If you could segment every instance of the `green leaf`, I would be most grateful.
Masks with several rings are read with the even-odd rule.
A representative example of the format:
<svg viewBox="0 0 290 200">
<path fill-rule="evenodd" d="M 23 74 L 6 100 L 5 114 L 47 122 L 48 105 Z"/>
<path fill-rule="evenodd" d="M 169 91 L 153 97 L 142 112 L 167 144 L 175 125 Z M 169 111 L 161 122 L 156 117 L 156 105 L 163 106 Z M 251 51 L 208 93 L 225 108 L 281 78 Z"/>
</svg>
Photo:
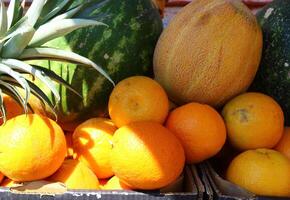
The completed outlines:
<svg viewBox="0 0 290 200">
<path fill-rule="evenodd" d="M 8 7 L 7 13 L 8 25 L 8 29 L 12 26 L 21 18 L 23 13 L 23 9 L 21 5 L 21 1 L 19 0 L 10 0 L 10 3 Z"/>
<path fill-rule="evenodd" d="M 35 26 L 39 26 L 46 23 L 49 20 L 54 17 L 58 15 L 63 8 L 69 3 L 73 0 L 64 0 L 61 2 L 60 3 L 54 0 L 55 1 L 50 1 L 52 0 L 48 1 L 47 1 L 45 5 L 37 22 L 37 25 Z"/>
<path fill-rule="evenodd" d="M 24 15 L 27 16 L 26 25 L 32 26 L 33 27 L 36 23 L 44 7 L 46 1 L 52 1 L 50 0 L 34 0 L 31 5 L 27 11 L 28 12 Z"/>
<path fill-rule="evenodd" d="M 78 19 L 62 19 L 62 20 L 50 22 L 43 25 L 38 28 L 35 33 L 30 43 L 29 44 L 30 47 L 38 47 L 45 43 L 54 39 L 58 37 L 60 37 L 72 32 L 73 31 L 80 28 L 90 26 L 100 26 L 98 25 L 107 26 L 106 24 L 94 20 Z"/>
<path fill-rule="evenodd" d="M 19 59 L 24 60 L 33 60 L 42 59 L 57 60 L 69 62 L 86 65 L 90 66 L 94 68 L 114 85 L 115 85 L 114 81 L 110 78 L 108 74 L 99 66 L 87 58 L 84 57 L 75 53 L 58 49 L 50 48 L 46 48 L 42 47 L 44 48 L 33 48 L 25 49 L 19 57 Z"/>
<path fill-rule="evenodd" d="M 29 27 L 26 29 L 24 29 L 17 34 L 12 37 L 6 42 L 2 48 L 2 57 L 5 58 L 17 58 L 27 46 L 31 40 L 35 32 L 34 28 L 33 27 Z"/>
<path fill-rule="evenodd" d="M 48 22 L 51 22 L 56 21 L 64 19 L 72 18 L 77 12 L 78 14 L 78 10 L 79 12 L 83 6 L 84 5 L 80 5 L 76 7 L 71 9 L 68 11 L 62 14 L 55 17 Z"/>
<path fill-rule="evenodd" d="M 1 63 L 0 64 L 0 74 L 6 74 L 8 75 L 17 81 L 21 86 L 24 89 L 25 93 L 25 110 L 27 110 L 27 104 L 30 94 L 30 88 L 25 78 L 20 74 L 14 71 L 9 67 L 8 66 Z M 1 79 L 3 80 L 2 77 Z"/>
<path fill-rule="evenodd" d="M 6 34 L 7 30 L 7 15 L 5 6 L 2 0 L 0 0 L 0 36 L 1 38 Z"/>
<path fill-rule="evenodd" d="M 6 65 L 10 66 L 12 69 L 16 69 L 21 70 L 30 74 L 31 74 L 37 78 L 47 86 L 52 92 L 56 99 L 57 103 L 60 101 L 60 96 L 58 91 L 52 81 L 49 77 L 46 77 L 46 74 L 39 70 L 24 62 L 14 59 L 3 59 L 1 62 Z"/>
</svg>

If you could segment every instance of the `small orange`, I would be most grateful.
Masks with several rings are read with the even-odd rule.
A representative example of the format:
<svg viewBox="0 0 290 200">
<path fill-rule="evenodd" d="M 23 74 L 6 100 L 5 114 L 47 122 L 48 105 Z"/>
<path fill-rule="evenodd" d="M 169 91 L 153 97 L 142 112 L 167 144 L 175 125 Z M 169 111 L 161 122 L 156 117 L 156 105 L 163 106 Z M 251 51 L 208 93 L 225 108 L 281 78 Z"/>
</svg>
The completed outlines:
<svg viewBox="0 0 290 200">
<path fill-rule="evenodd" d="M 236 97 L 226 104 L 223 109 L 222 114 L 225 120 L 228 133 L 229 140 L 232 146 L 240 150 L 244 150 L 260 148 L 273 148 L 278 142 L 282 136 L 283 131 L 284 127 L 284 119 L 283 112 L 279 104 L 270 97 L 266 95 L 259 93 L 254 93 L 245 93 Z"/>
<path fill-rule="evenodd" d="M 177 179 L 184 169 L 185 159 L 184 151 L 181 144 L 174 134 L 157 122 L 147 122 L 143 121 L 141 122 L 133 122 L 118 129 L 113 136 L 113 149 L 111 155 L 111 162 L 114 173 L 120 180 L 131 188 L 148 190 L 153 189 L 158 189 L 166 186 Z"/>
<path fill-rule="evenodd" d="M 12 179 L 6 178 L 1 182 L 1 187 L 12 187 L 19 184 L 19 183 L 16 182 L 11 180 Z"/>
<path fill-rule="evenodd" d="M 168 114 L 169 108 L 169 101 L 166 93 L 164 90 L 157 82 L 150 78 L 142 76 L 134 76 L 123 80 L 117 84 L 110 95 L 108 108 L 109 110 L 109 114 L 112 120 L 116 125 L 118 127 L 137 121 L 154 121 L 162 124 L 165 120 Z"/>
<path fill-rule="evenodd" d="M 166 127 L 174 133 L 180 140 L 185 150 L 186 159 L 187 163 L 198 163 L 213 156 L 219 152 L 223 146 L 225 142 L 226 138 L 226 130 L 224 122 L 222 118 L 216 110 L 211 107 L 207 105 L 196 103 L 190 103 L 179 107 L 172 111 L 169 115 L 166 123 Z"/>
<path fill-rule="evenodd" d="M 73 148 L 75 152 L 77 159 L 81 161 L 85 164 L 92 169 L 99 179 L 109 178 L 114 175 L 112 169 L 110 162 L 110 154 L 113 147 L 113 135 L 117 128 L 110 119 L 104 118 L 92 118 L 79 125 L 75 130 L 73 134 Z"/>
<path fill-rule="evenodd" d="M 4 125 L 0 126 L 0 171 L 9 178 L 15 181 L 31 181 L 43 179 L 51 175 L 61 166 L 66 154 L 66 142 L 64 134 L 61 128 L 55 121 L 43 116 L 35 114 L 29 114 L 27 115 L 20 115 L 7 121 Z"/>
<path fill-rule="evenodd" d="M 4 176 L 0 171 L 0 183 L 3 181 L 4 177 Z"/>
<path fill-rule="evenodd" d="M 68 158 L 73 158 L 74 154 L 73 145 L 73 141 L 72 137 L 73 133 L 71 132 L 66 132 L 65 135 L 67 147 L 67 151 L 66 156 Z"/>
<path fill-rule="evenodd" d="M 282 137 L 276 146 L 275 149 L 276 150 L 280 152 L 290 159 L 290 127 L 285 127 L 284 132 Z"/>
<path fill-rule="evenodd" d="M 290 162 L 287 157 L 280 153 L 280 152 L 268 149 L 258 149 L 254 150 L 248 150 L 236 156 L 230 164 L 227 170 L 226 176 L 228 180 L 256 194 L 266 196 L 286 196 L 290 197 Z"/>
<path fill-rule="evenodd" d="M 132 190 L 129 186 L 122 182 L 121 182 L 117 176 L 113 176 L 113 177 L 109 179 L 107 183 L 105 184 L 103 189 L 108 190 Z"/>
<path fill-rule="evenodd" d="M 76 160 L 69 159 L 64 161 L 62 165 L 57 171 L 57 172 L 47 179 L 50 181 L 57 182 L 61 182 L 65 184 L 68 189 L 92 189 L 90 190 L 100 189 L 98 178 L 96 176 L 88 167 L 81 162 L 77 160 Z"/>
<path fill-rule="evenodd" d="M 11 97 L 7 95 L 3 95 L 3 97 L 4 105 L 6 106 L 7 116 L 7 120 L 17 116 L 20 115 L 24 114 L 24 111 L 22 107 Z M 46 115 L 46 113 L 45 109 L 40 100 L 35 97 L 36 96 L 30 95 L 29 103 L 33 110 L 35 114 Z M 3 122 L 3 121 L 0 117 L 0 126 Z M 51 114 L 52 113 L 47 113 L 47 114 Z M 30 111 L 29 113 L 31 113 Z"/>
<path fill-rule="evenodd" d="M 103 190 L 106 188 L 104 188 L 106 184 L 109 180 L 110 179 L 99 179 L 99 184 L 101 189 Z"/>
</svg>

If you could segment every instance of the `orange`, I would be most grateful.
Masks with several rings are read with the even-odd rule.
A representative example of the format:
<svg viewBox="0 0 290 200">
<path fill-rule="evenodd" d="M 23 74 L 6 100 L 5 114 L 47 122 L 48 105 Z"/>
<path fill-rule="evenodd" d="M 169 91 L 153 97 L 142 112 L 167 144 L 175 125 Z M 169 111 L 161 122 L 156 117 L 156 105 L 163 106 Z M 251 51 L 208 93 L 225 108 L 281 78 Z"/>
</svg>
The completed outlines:
<svg viewBox="0 0 290 200">
<path fill-rule="evenodd" d="M 6 110 L 7 120 L 17 116 L 18 115 L 24 114 L 23 113 L 24 111 L 23 110 L 19 104 L 11 97 L 7 95 L 3 95 L 3 97 L 4 105 L 6 106 Z M 3 121 L 0 117 L 0 124 L 4 123 L 3 122 Z"/>
<path fill-rule="evenodd" d="M 185 150 L 186 160 L 187 163 L 198 163 L 213 156 L 219 152 L 224 144 L 226 139 L 226 130 L 224 122 L 222 118 L 216 110 L 211 107 L 207 105 L 196 103 L 190 103 L 179 107 L 172 111 L 169 115 L 166 123 L 166 127 L 174 133 L 178 137 L 182 144 Z"/>
<path fill-rule="evenodd" d="M 284 132 L 282 137 L 276 146 L 275 149 L 276 150 L 280 152 L 290 159 L 290 127 L 285 127 Z"/>
<path fill-rule="evenodd" d="M 64 134 L 61 128 L 52 120 L 43 116 L 35 114 L 29 114 L 27 115 L 21 115 L 9 120 L 5 124 L 0 127 L 0 171 L 9 178 L 15 181 L 30 181 L 43 179 L 51 175 L 61 166 L 66 154 L 66 143 Z"/>
<path fill-rule="evenodd" d="M 77 160 L 76 160 L 69 159 L 64 161 L 62 165 L 55 174 L 54 174 L 50 177 L 49 178 L 50 181 L 57 182 L 61 182 L 65 184 L 68 189 L 100 189 L 98 178 L 96 176 L 88 167 L 81 162 Z"/>
<path fill-rule="evenodd" d="M 118 127 L 137 121 L 154 121 L 162 124 L 165 120 L 168 114 L 169 108 L 169 101 L 166 93 L 164 90 L 157 82 L 150 78 L 141 76 L 134 76 L 123 80 L 117 84 L 110 95 L 108 108 L 109 110 L 109 114 L 112 120 L 116 125 Z"/>
<path fill-rule="evenodd" d="M 99 179 L 99 184 L 101 189 L 104 190 L 104 188 L 106 184 L 109 180 L 110 179 Z"/>
<path fill-rule="evenodd" d="M 157 122 L 142 121 L 144 122 L 133 122 L 118 129 L 113 136 L 113 149 L 111 155 L 111 162 L 114 174 L 125 184 L 134 189 L 145 189 L 143 190 L 157 189 L 166 186 L 177 179 L 182 172 L 185 162 L 185 157 L 183 148 L 179 141 L 174 134 Z"/>
<path fill-rule="evenodd" d="M 4 176 L 0 171 L 0 183 L 3 181 L 4 177 Z"/>
<path fill-rule="evenodd" d="M 103 189 L 108 190 L 131 190 L 131 188 L 127 185 L 125 183 L 121 182 L 117 176 L 113 176 L 113 177 L 109 179 L 107 183 L 105 184 Z"/>
<path fill-rule="evenodd" d="M 73 158 L 74 154 L 73 145 L 73 141 L 72 137 L 73 133 L 71 132 L 66 132 L 65 135 L 66 142 L 67 146 L 67 150 L 66 157 L 69 158 Z"/>
<path fill-rule="evenodd" d="M 270 97 L 260 93 L 245 93 L 241 95 L 236 97 L 226 104 L 223 109 L 222 114 L 225 120 L 227 129 L 228 135 L 229 140 L 232 146 L 240 150 L 244 150 L 262 148 L 273 148 L 278 142 L 282 136 L 283 131 L 284 127 L 284 119 L 283 112 L 279 104 Z"/>
<path fill-rule="evenodd" d="M 226 176 L 228 180 L 256 194 L 266 196 L 290 196 L 290 162 L 287 157 L 280 153 L 280 152 L 268 149 L 258 149 L 256 150 L 248 150 L 242 153 L 235 157 L 228 167 Z"/>
<path fill-rule="evenodd" d="M 81 124 L 77 127 L 73 134 L 73 147 L 77 158 L 91 168 L 97 176 L 97 177 L 101 179 L 108 178 L 113 176 L 112 168 L 110 162 L 110 154 L 113 147 L 113 135 L 117 128 L 110 119 L 103 118 L 94 118 L 88 120 Z"/>
</svg>

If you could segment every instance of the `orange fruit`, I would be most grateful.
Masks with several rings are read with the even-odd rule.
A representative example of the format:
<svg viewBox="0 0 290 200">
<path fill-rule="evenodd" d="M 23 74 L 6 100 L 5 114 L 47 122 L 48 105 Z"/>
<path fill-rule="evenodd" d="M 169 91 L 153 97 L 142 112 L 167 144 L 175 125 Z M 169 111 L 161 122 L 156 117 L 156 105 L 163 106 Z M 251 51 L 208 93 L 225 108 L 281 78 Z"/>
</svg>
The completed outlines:
<svg viewBox="0 0 290 200">
<path fill-rule="evenodd" d="M 282 137 L 278 143 L 275 147 L 275 151 L 276 150 L 280 152 L 290 159 L 290 127 L 285 127 L 284 132 Z"/>
<path fill-rule="evenodd" d="M 113 135 L 117 128 L 110 119 L 102 118 L 94 118 L 88 120 L 81 124 L 77 127 L 73 134 L 73 146 L 77 159 L 81 161 L 93 170 L 97 177 L 101 179 L 108 178 L 114 175 L 112 169 L 110 162 L 110 155 L 112 148 L 113 139 Z"/>
<path fill-rule="evenodd" d="M 104 188 L 106 184 L 109 180 L 110 179 L 99 179 L 99 184 L 101 189 L 104 190 Z"/>
<path fill-rule="evenodd" d="M 207 105 L 196 103 L 190 103 L 185 105 L 184 105 L 177 108 L 170 113 L 166 122 L 166 127 L 174 133 L 178 137 L 182 144 L 185 150 L 186 160 L 187 163 L 198 163 L 213 156 L 219 152 L 223 146 L 225 142 L 226 138 L 226 130 L 224 122 L 222 118 L 216 110 L 211 107 Z"/>
<path fill-rule="evenodd" d="M 268 149 L 258 149 L 256 150 L 248 150 L 242 153 L 235 157 L 228 167 L 226 176 L 228 180 L 258 195 L 269 196 L 290 196 L 290 162 L 287 157 L 280 153 L 280 152 Z"/>
<path fill-rule="evenodd" d="M 0 183 L 3 181 L 4 177 L 4 176 L 0 171 Z"/>
<path fill-rule="evenodd" d="M 154 121 L 162 124 L 165 120 L 168 114 L 169 108 L 169 101 L 166 93 L 164 90 L 157 82 L 150 78 L 142 76 L 134 76 L 123 80 L 119 82 L 113 90 L 110 96 L 109 101 L 108 110 L 109 108 L 109 114 L 112 120 L 116 125 L 118 127 L 137 121 Z"/>
<path fill-rule="evenodd" d="M 98 179 L 91 169 L 81 162 L 77 160 L 68 159 L 63 162 L 63 163 L 56 173 L 51 176 L 48 180 L 50 181 L 57 182 L 61 182 L 65 184 L 68 189 L 100 189 L 99 183 Z"/>
<path fill-rule="evenodd" d="M 229 140 L 232 146 L 240 150 L 244 150 L 262 148 L 273 148 L 278 142 L 282 136 L 283 131 L 284 127 L 284 119 L 283 112 L 279 104 L 270 97 L 266 95 L 259 93 L 245 93 L 241 95 L 236 97 L 226 104 L 223 109 L 222 114 L 225 120 L 227 129 L 228 135 Z"/>
<path fill-rule="evenodd" d="M 43 179 L 51 175 L 61 166 L 66 154 L 66 143 L 64 134 L 62 130 L 55 121 L 40 115 L 34 114 L 29 114 L 27 115 L 21 115 L 9 120 L 3 125 L 0 128 L 0 171 L 9 178 L 15 181 L 30 181 Z"/>
<path fill-rule="evenodd" d="M 142 121 L 144 122 L 133 122 L 118 129 L 113 136 L 113 149 L 111 155 L 111 162 L 114 174 L 124 183 L 131 188 L 148 190 L 153 189 L 158 189 L 167 185 L 176 180 L 182 172 L 185 161 L 184 151 L 178 139 L 167 129 L 158 123 L 156 122 Z"/>
<path fill-rule="evenodd" d="M 131 188 L 127 185 L 125 183 L 121 182 L 117 176 L 114 176 L 108 180 L 106 184 L 105 184 L 103 189 L 108 190 L 131 190 Z"/>
<path fill-rule="evenodd" d="M 67 150 L 66 157 L 69 158 L 73 158 L 74 154 L 73 145 L 73 140 L 72 138 L 73 132 L 66 132 L 65 135 L 66 142 L 67 146 Z"/>
</svg>

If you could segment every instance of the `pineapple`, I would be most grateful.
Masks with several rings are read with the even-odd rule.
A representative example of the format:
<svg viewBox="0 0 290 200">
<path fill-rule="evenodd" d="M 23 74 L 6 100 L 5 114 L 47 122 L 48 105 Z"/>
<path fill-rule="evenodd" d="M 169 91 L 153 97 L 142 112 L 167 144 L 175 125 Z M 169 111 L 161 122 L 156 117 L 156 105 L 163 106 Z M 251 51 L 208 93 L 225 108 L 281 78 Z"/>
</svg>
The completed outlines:
<svg viewBox="0 0 290 200">
<path fill-rule="evenodd" d="M 35 95 L 45 106 L 54 110 L 60 100 L 59 94 L 53 82 L 55 81 L 65 86 L 72 91 L 77 93 L 67 82 L 53 72 L 40 66 L 31 65 L 27 61 L 39 59 L 56 60 L 83 64 L 94 68 L 111 82 L 114 83 L 103 69 L 90 60 L 77 54 L 59 49 L 48 48 L 42 45 L 47 42 L 58 37 L 63 36 L 79 28 L 90 26 L 107 26 L 99 21 L 72 18 L 81 9 L 82 5 L 79 5 L 67 11 L 64 11 L 72 4 L 73 0 L 64 0 L 60 2 L 53 0 L 34 0 L 25 14 L 23 14 L 25 1 L 15 0 L 11 0 L 7 10 L 2 0 L 0 0 L 0 111 L 4 122 L 6 119 L 6 109 L 3 100 L 3 94 L 8 95 L 17 101 L 22 107 L 24 112 L 27 113 L 30 107 L 28 101 L 31 94 Z M 31 76 L 34 79 L 38 79 L 46 85 L 52 92 L 56 103 L 51 102 L 45 93 L 38 88 L 31 80 Z"/>
</svg>

